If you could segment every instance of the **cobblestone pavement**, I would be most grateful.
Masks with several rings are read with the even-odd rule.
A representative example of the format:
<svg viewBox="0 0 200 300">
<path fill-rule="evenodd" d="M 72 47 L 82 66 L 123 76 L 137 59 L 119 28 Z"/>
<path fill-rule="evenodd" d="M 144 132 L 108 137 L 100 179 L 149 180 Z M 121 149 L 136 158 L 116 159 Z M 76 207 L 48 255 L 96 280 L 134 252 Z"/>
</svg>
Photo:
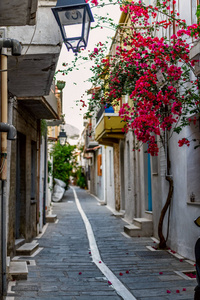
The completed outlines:
<svg viewBox="0 0 200 300">
<path fill-rule="evenodd" d="M 182 272 L 194 270 L 194 266 L 184 259 L 178 258 L 166 251 L 150 251 L 155 244 L 151 238 L 130 238 L 123 234 L 123 227 L 126 223 L 120 218 L 115 217 L 107 207 L 99 205 L 98 201 L 86 191 L 75 187 L 78 198 L 85 213 L 91 225 L 101 258 L 99 265 L 94 263 L 84 222 L 78 210 L 71 187 L 66 193 L 62 202 L 53 204 L 53 213 L 57 214 L 58 219 L 58 223 L 50 223 L 41 238 L 38 238 L 39 244 L 43 249 L 35 256 L 29 259 L 31 263 L 28 267 L 29 272 L 27 280 L 10 282 L 7 300 L 29 300 L 33 299 L 64 300 L 111 300 L 124 299 L 129 300 L 130 298 L 118 293 L 113 286 L 111 280 L 115 281 L 120 280 L 125 289 L 133 295 L 132 299 L 143 300 L 187 299 L 188 300 L 193 299 L 194 291 L 196 280 L 181 276 Z M 100 264 L 104 264 L 111 270 L 113 275 L 107 279 L 101 271 Z"/>
</svg>

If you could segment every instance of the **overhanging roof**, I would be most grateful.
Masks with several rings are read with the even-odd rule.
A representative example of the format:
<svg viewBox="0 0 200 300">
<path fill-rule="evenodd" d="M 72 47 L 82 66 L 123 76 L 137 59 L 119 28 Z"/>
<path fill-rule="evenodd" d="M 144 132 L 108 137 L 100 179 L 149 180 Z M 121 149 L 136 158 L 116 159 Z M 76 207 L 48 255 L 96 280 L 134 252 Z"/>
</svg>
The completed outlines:
<svg viewBox="0 0 200 300">
<path fill-rule="evenodd" d="M 1 0 L 0 3 L 0 26 L 19 26 L 30 25 L 34 25 L 36 21 L 36 14 L 38 2 L 38 0 Z"/>
</svg>

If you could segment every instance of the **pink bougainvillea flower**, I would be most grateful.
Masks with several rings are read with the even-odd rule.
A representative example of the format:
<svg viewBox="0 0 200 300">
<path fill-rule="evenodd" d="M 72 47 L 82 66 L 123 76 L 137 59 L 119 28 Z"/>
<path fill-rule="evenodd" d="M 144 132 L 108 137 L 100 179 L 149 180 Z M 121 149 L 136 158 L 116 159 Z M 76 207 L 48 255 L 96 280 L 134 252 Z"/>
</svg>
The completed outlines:
<svg viewBox="0 0 200 300">
<path fill-rule="evenodd" d="M 101 263 L 101 261 L 98 262 Z"/>
<path fill-rule="evenodd" d="M 171 293 L 171 291 L 169 290 L 167 290 L 167 293 Z"/>
<path fill-rule="evenodd" d="M 98 5 L 98 1 L 96 0 L 91 0 L 91 3 L 95 4 L 96 7 Z"/>
<path fill-rule="evenodd" d="M 186 288 L 183 288 L 183 291 L 186 291 Z"/>
<path fill-rule="evenodd" d="M 109 285 L 113 285 L 112 284 L 109 280 L 108 283 Z"/>
<path fill-rule="evenodd" d="M 186 138 L 182 138 L 182 139 L 178 141 L 179 148 L 180 147 L 184 146 L 182 145 L 187 145 L 189 148 L 190 144 L 190 141 Z"/>
<path fill-rule="evenodd" d="M 121 272 L 118 274 L 121 276 L 123 276 L 123 273 Z"/>
</svg>

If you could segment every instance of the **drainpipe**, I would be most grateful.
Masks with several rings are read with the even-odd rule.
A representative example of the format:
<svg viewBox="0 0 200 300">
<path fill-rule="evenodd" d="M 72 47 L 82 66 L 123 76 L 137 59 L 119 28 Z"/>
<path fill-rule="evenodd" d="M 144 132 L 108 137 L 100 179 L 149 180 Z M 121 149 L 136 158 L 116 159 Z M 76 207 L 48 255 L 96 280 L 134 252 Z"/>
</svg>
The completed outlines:
<svg viewBox="0 0 200 300">
<path fill-rule="evenodd" d="M 2 196 L 1 210 L 2 214 L 1 215 L 1 235 L 2 255 L 1 259 L 2 267 L 2 295 L 6 296 L 7 288 L 6 267 L 7 248 L 6 235 L 6 189 L 7 161 L 7 140 L 6 133 L 2 131 L 1 138 L 1 167 L 4 163 L 4 167 L 1 174 L 1 181 L 2 179 L 1 188 L 1 198 Z M 1 92 L 2 112 L 1 119 L 3 123 L 7 124 L 7 101 L 8 103 L 7 94 L 7 71 L 3 71 L 2 73 L 1 71 Z M 7 56 L 5 55 L 1 55 L 1 69 L 3 70 L 7 70 Z"/>
<path fill-rule="evenodd" d="M 7 55 L 1 52 L 1 70 L 3 70 L 1 73 L 1 119 L 2 123 L 0 123 L 0 131 L 2 132 L 1 137 L 1 168 L 3 167 L 0 174 L 1 178 L 1 238 L 1 248 L 2 246 L 1 255 L 1 260 L 2 268 L 1 272 L 2 276 L 1 289 L 1 293 L 4 297 L 7 292 L 7 282 L 6 269 L 7 247 L 6 225 L 7 219 L 7 211 L 6 207 L 7 197 L 6 191 L 7 177 L 7 138 L 11 139 L 11 140 L 16 138 L 16 131 L 14 126 L 7 124 L 8 108 L 8 87 L 7 82 L 8 84 L 7 65 Z M 8 39 L 0 38 L 0 52 L 4 48 L 12 48 L 12 55 L 17 56 L 21 55 L 21 47 L 20 43 L 16 40 L 12 39 Z"/>
</svg>

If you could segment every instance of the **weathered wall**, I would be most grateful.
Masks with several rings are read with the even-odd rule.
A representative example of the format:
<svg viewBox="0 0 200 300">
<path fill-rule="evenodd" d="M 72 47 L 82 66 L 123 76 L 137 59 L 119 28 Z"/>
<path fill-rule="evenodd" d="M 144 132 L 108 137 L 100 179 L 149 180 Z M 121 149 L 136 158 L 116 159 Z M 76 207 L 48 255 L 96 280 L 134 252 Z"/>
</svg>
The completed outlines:
<svg viewBox="0 0 200 300">
<path fill-rule="evenodd" d="M 13 141 L 11 149 L 11 154 L 10 183 L 9 211 L 8 239 L 8 251 L 11 256 L 13 254 L 13 250 L 15 237 L 16 227 L 16 202 L 17 184 L 21 186 L 20 190 L 21 196 L 20 219 L 20 236 L 24 238 L 28 241 L 32 239 L 36 234 L 36 209 L 37 201 L 31 203 L 31 141 L 37 142 L 37 121 L 25 110 L 16 103 L 14 106 L 13 120 L 13 124 L 16 128 L 18 132 L 18 140 L 21 136 L 21 145 L 20 150 L 24 153 L 20 153 L 20 164 L 17 158 L 17 141 Z M 21 176 L 20 181 L 17 175 L 17 162 L 19 163 L 21 170 Z M 37 176 L 34 180 L 37 181 Z"/>
</svg>

